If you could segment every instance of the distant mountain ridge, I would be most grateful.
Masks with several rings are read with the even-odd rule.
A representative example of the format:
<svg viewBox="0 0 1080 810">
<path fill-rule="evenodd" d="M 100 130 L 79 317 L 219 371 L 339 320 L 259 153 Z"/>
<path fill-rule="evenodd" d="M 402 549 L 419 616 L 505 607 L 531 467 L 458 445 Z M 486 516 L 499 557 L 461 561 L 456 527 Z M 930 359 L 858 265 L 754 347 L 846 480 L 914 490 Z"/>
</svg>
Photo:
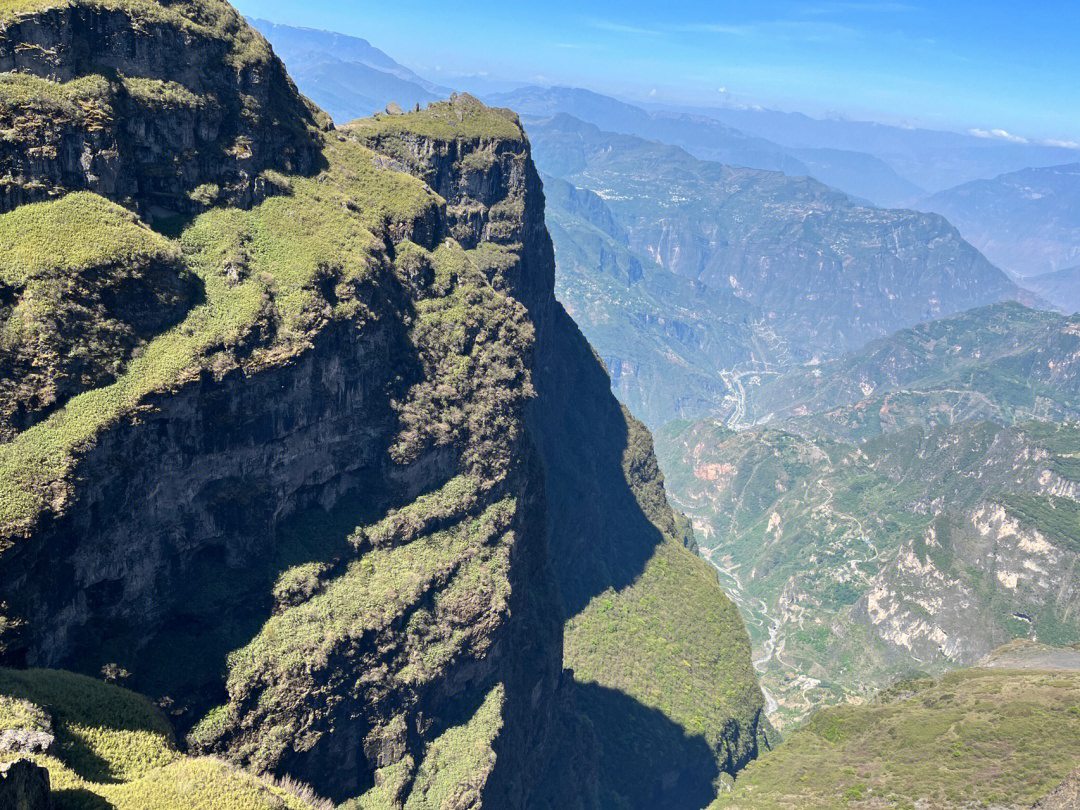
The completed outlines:
<svg viewBox="0 0 1080 810">
<path fill-rule="evenodd" d="M 892 206 L 926 195 L 919 186 L 899 176 L 883 161 L 865 152 L 839 149 L 793 149 L 759 136 L 752 136 L 706 115 L 660 109 L 645 109 L 585 89 L 564 87 L 529 87 L 490 97 L 490 102 L 513 108 L 526 115 L 548 116 L 565 113 L 609 131 L 657 140 L 682 147 L 698 158 L 735 166 L 780 171 L 793 176 L 809 175 L 854 197 L 879 205 Z"/>
<path fill-rule="evenodd" d="M 748 135 L 764 138 L 792 149 L 814 149 L 827 148 L 867 152 L 883 160 L 904 177 L 931 191 L 936 192 L 977 179 L 992 177 L 1034 166 L 1043 167 L 1074 162 L 1080 154 L 1078 149 L 1032 142 L 1011 142 L 975 134 L 892 125 L 839 118 L 816 118 L 799 112 L 785 112 L 758 107 L 679 107 L 683 111 L 704 115 L 737 128 Z"/>
<path fill-rule="evenodd" d="M 424 79 L 363 39 L 334 32 L 276 24 L 267 20 L 249 18 L 249 22 L 270 41 L 277 55 L 285 62 L 290 74 L 304 92 L 339 124 L 370 115 L 393 101 L 406 108 L 449 97 L 451 90 Z"/>
<path fill-rule="evenodd" d="M 617 387 L 651 424 L 658 425 L 676 416 L 716 410 L 730 391 L 722 376 L 735 367 L 766 369 L 858 348 L 866 341 L 919 322 L 973 307 L 1027 295 L 969 244 L 941 216 L 863 207 L 816 180 L 701 161 L 682 149 L 633 136 L 604 132 L 596 126 L 562 114 L 546 119 L 525 119 L 540 170 L 591 191 L 624 233 L 621 250 L 629 250 L 641 265 L 652 303 L 646 306 L 634 291 L 610 297 L 602 312 L 590 307 L 588 295 L 567 302 L 603 357 L 622 361 L 612 372 Z M 563 194 L 549 200 L 561 278 L 604 275 L 580 256 L 587 228 L 568 228 Z M 654 315 L 632 326 L 636 306 L 638 317 L 659 306 Z M 644 348 L 638 331 L 663 344 Z M 699 318 L 696 309 L 715 312 L 719 306 L 725 315 Z M 664 282 L 661 294 L 658 279 L 665 275 L 679 278 Z M 722 338 L 716 326 L 726 322 Z"/>
<path fill-rule="evenodd" d="M 682 147 L 701 158 L 733 165 L 774 170 L 793 175 L 809 174 L 809 170 L 805 164 L 790 155 L 781 147 L 764 139 L 748 136 L 736 129 L 706 117 L 663 111 L 649 111 L 601 94 L 579 88 L 558 87 L 546 88 L 534 86 L 488 98 L 490 103 L 511 108 L 523 115 L 546 117 L 562 113 L 598 126 L 601 130 L 633 135 Z"/>
<path fill-rule="evenodd" d="M 1080 267 L 1072 267 L 1023 279 L 1023 284 L 1046 300 L 1068 313 L 1075 313 L 1080 310 Z"/>
<path fill-rule="evenodd" d="M 920 209 L 939 213 L 949 218 L 972 243 L 997 265 L 1021 277 L 1035 276 L 1080 265 L 1080 161 L 1067 164 L 1038 168 L 1028 168 L 989 179 L 973 181 L 941 192 L 919 202 Z"/>
</svg>

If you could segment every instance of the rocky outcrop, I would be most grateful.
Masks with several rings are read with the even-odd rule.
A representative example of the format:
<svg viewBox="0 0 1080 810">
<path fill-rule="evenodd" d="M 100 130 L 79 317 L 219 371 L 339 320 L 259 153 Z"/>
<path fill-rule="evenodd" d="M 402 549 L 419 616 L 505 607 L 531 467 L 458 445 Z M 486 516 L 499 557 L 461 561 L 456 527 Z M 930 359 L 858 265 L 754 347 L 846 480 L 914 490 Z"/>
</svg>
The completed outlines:
<svg viewBox="0 0 1080 810">
<path fill-rule="evenodd" d="M 922 537 L 903 546 L 892 561 L 872 579 L 868 591 L 852 608 L 851 618 L 870 627 L 880 639 L 925 663 L 975 664 L 1012 637 L 1025 636 L 1038 641 L 1042 632 L 1054 639 L 1077 609 L 1080 596 L 1075 573 L 1080 560 L 1071 542 L 1039 529 L 1053 524 L 1045 516 L 1035 520 L 1019 506 L 1040 502 L 1032 497 L 1015 502 L 1007 496 L 1000 502 L 988 502 L 957 515 L 943 515 L 931 525 Z M 1070 501 L 1061 500 L 1056 509 L 1063 512 Z M 1056 507 L 1048 504 L 1050 516 Z"/>
<path fill-rule="evenodd" d="M 1049 794 L 1034 805 L 1035 810 L 1078 810 L 1080 806 L 1080 768 Z"/>
<path fill-rule="evenodd" d="M 50 810 L 52 805 L 49 774 L 46 769 L 28 760 L 18 760 L 0 765 L 0 810 Z"/>
<path fill-rule="evenodd" d="M 308 173 L 319 167 L 320 153 L 315 130 L 329 121 L 298 94 L 267 43 L 226 3 L 215 0 L 207 3 L 133 4 L 100 5 L 81 2 L 5 10 L 0 42 L 0 70 L 6 73 L 0 88 L 0 127 L 6 132 L 0 150 L 0 210 L 78 190 L 90 190 L 151 215 L 198 211 L 218 201 L 248 207 L 276 190 L 268 171 Z"/>
</svg>

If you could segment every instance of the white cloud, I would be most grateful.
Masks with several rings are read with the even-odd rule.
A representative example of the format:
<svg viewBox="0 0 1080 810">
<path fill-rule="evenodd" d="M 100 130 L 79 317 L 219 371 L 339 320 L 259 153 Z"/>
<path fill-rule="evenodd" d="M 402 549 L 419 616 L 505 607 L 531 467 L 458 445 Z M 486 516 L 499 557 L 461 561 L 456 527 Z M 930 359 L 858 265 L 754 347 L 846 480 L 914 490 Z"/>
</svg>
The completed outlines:
<svg viewBox="0 0 1080 810">
<path fill-rule="evenodd" d="M 1004 140 L 1011 143 L 1024 144 L 1030 142 L 1025 138 L 1014 135 L 1002 129 L 985 130 L 976 128 L 969 129 L 969 134 L 979 138 Z"/>
<path fill-rule="evenodd" d="M 588 22 L 591 27 L 601 30 L 617 33 L 654 36 L 661 33 L 659 30 L 639 27 L 601 19 L 595 19 Z"/>
<path fill-rule="evenodd" d="M 716 34 L 736 36 L 746 36 L 757 31 L 754 26 L 743 26 L 708 23 L 689 23 L 670 26 L 671 31 L 683 33 L 699 33 Z"/>
<path fill-rule="evenodd" d="M 1080 142 L 1062 140 L 1051 139 L 1043 141 L 1044 145 L 1076 150 L 1080 150 Z"/>
<path fill-rule="evenodd" d="M 648 93 L 649 97 L 656 97 L 658 92 L 656 88 L 652 88 Z"/>
</svg>

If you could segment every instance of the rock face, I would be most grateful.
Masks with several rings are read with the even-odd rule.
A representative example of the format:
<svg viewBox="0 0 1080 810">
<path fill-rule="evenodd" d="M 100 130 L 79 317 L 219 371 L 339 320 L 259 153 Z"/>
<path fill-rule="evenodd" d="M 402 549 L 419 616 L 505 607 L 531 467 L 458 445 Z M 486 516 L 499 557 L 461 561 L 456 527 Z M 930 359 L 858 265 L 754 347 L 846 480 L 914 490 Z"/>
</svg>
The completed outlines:
<svg viewBox="0 0 1080 810">
<path fill-rule="evenodd" d="M 52 806 L 49 775 L 47 770 L 27 760 L 19 760 L 0 765 L 0 810 L 49 810 Z"/>
<path fill-rule="evenodd" d="M 123 202 L 143 213 L 197 211 L 219 200 L 248 207 L 273 189 L 264 172 L 309 172 L 319 161 L 318 139 L 307 133 L 328 121 L 300 96 L 261 36 L 252 31 L 227 3 L 215 2 L 152 4 L 136 9 L 125 4 L 108 7 L 79 3 L 63 4 L 30 13 L 7 9 L 0 39 L 0 70 L 6 73 L 0 91 L 4 101 L 0 127 L 9 133 L 0 149 L 0 173 L 4 178 L 0 207 L 6 211 L 19 204 L 85 188 Z"/>
<path fill-rule="evenodd" d="M 152 117 L 125 107 L 72 129 L 77 146 L 26 164 L 29 148 L 12 151 L 12 211 L 0 215 L 0 233 L 19 230 L 20 217 L 71 219 L 117 202 L 146 217 L 161 208 L 193 215 L 157 226 L 178 237 L 152 247 L 168 260 L 155 266 L 194 294 L 145 300 L 163 316 L 115 347 L 97 348 L 95 331 L 66 328 L 95 311 L 56 314 L 72 346 L 91 346 L 108 371 L 62 388 L 27 422 L 14 421 L 0 453 L 0 663 L 129 674 L 127 684 L 165 705 L 189 750 L 309 783 L 324 797 L 365 807 L 595 807 L 598 800 L 598 751 L 589 696 L 607 686 L 599 677 L 582 686 L 564 670 L 562 621 L 608 589 L 628 589 L 660 548 L 665 582 L 690 583 L 725 620 L 736 616 L 712 576 L 683 546 L 646 433 L 613 399 L 601 364 L 553 298 L 554 256 L 544 222 L 541 186 L 518 118 L 464 96 L 410 115 L 381 116 L 326 134 L 258 36 L 217 0 L 196 3 L 99 5 L 79 2 L 9 13 L 10 66 L 37 72 L 3 77 L 24 89 L 0 114 L 18 117 L 91 82 L 86 53 L 104 53 L 109 91 L 119 98 L 128 75 L 158 81 L 164 71 L 193 93 L 242 101 L 215 129 L 195 118 Z M 679 801 L 679 778 L 709 792 L 719 766 L 732 771 L 756 753 L 761 706 L 744 629 L 730 624 L 730 666 L 698 666 L 709 686 L 740 701 L 716 700 L 717 727 L 707 739 L 684 732 L 690 717 L 641 706 L 643 678 L 622 685 L 624 708 L 647 714 L 713 769 L 679 763 L 641 768 L 655 807 Z M 87 229 L 27 244 L 35 278 L 116 267 L 149 232 L 134 219 L 92 256 L 75 249 Z M 26 121 L 25 143 L 50 142 L 53 113 Z M 19 414 L 19 388 L 8 384 L 2 407 Z M 77 172 L 56 154 L 91 154 Z M 9 298 L 19 298 L 11 273 L 0 279 Z M 185 144 L 151 134 L 159 124 Z M 171 105 L 177 88 L 154 85 Z M 221 152 L 222 137 L 245 148 Z M 697 611 L 692 591 L 679 605 Z"/>
<path fill-rule="evenodd" d="M 1035 805 L 1036 810 L 1077 810 L 1080 806 L 1080 770 L 1074 773 L 1057 788 Z"/>
<path fill-rule="evenodd" d="M 1057 640 L 1068 639 L 1068 617 L 1075 614 L 1080 598 L 1080 589 L 1074 572 L 1080 563 L 1074 541 L 1068 537 L 1039 530 L 1053 524 L 1029 510 L 1030 504 L 1045 504 L 1051 513 L 1069 508 L 1070 501 L 1050 497 L 1047 501 L 1006 499 L 1005 503 L 990 502 L 930 526 L 923 537 L 905 545 L 870 583 L 868 593 L 853 607 L 852 619 L 870 625 L 881 639 L 929 665 L 943 661 L 971 667 L 1018 632 L 1038 637 L 1039 630 Z"/>
</svg>

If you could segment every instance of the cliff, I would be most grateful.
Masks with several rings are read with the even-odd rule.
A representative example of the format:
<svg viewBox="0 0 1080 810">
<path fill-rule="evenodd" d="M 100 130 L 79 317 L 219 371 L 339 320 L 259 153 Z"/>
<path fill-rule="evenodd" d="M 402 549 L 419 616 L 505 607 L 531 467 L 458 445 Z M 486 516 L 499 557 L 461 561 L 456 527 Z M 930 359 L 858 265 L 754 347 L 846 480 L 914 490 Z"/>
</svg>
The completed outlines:
<svg viewBox="0 0 1080 810">
<path fill-rule="evenodd" d="M 756 753 L 761 705 L 743 628 L 708 569 L 682 546 L 646 432 L 611 397 L 602 366 L 553 297 L 553 254 L 544 224 L 542 188 L 517 117 L 464 97 L 406 116 L 382 116 L 334 130 L 294 89 L 265 42 L 222 3 L 43 3 L 4 12 L 10 60 L 4 86 L 20 88 L 3 113 L 20 123 L 22 146 L 0 155 L 0 171 L 15 179 L 0 226 L 19 250 L 3 258 L 5 442 L 0 448 L 0 661 L 107 674 L 157 701 L 188 753 L 217 755 L 246 770 L 298 779 L 326 798 L 363 807 L 590 807 L 626 791 L 612 767 L 629 762 L 647 791 L 622 797 L 640 807 L 707 797 L 720 768 L 734 770 Z M 51 104 L 101 82 L 110 112 L 90 120 L 80 113 L 57 135 Z M 581 644 L 626 625 L 634 665 L 602 667 Z M 205 110 L 173 114 L 170 81 L 207 100 Z M 644 740 L 629 742 L 631 757 L 614 756 L 623 716 L 636 716 Z M 133 105 L 130 87 L 149 82 L 150 107 Z M 690 683 L 716 695 L 704 713 Z M 33 157 L 37 143 L 74 144 Z M 667 735 L 657 766 L 655 730 Z M 600 713 L 614 699 L 629 711 Z"/>
</svg>

